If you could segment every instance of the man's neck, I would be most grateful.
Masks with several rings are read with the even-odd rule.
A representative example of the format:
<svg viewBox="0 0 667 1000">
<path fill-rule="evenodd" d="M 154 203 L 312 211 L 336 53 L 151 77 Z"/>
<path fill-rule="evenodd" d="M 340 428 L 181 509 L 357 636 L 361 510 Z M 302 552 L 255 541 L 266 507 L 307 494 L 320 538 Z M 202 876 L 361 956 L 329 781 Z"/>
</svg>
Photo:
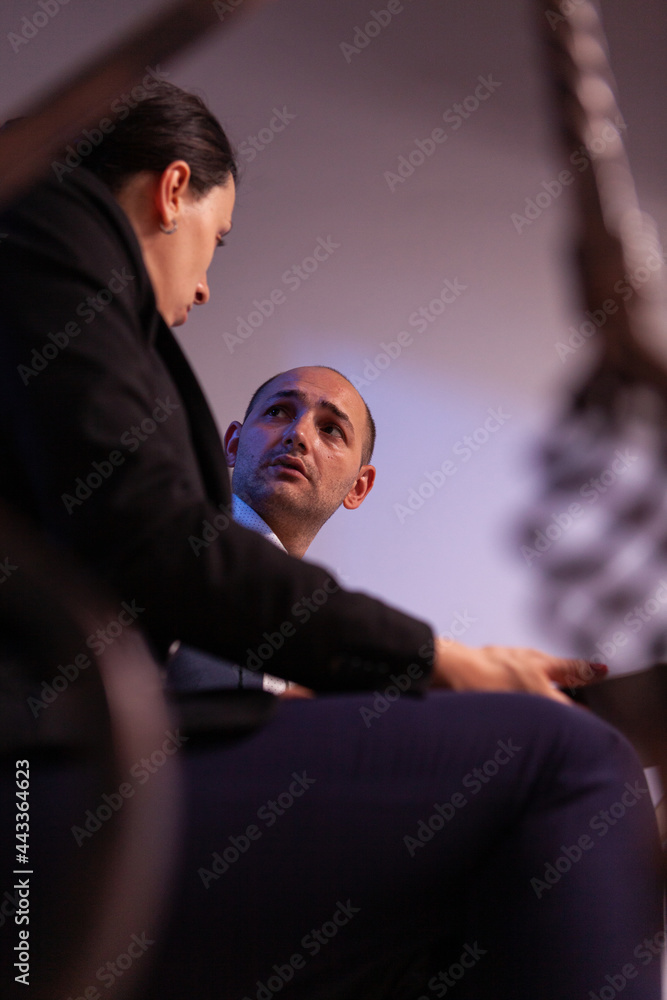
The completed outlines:
<svg viewBox="0 0 667 1000">
<path fill-rule="evenodd" d="M 300 535 L 295 537 L 286 530 L 282 530 L 278 527 L 271 526 L 274 533 L 279 537 L 287 552 L 291 555 L 297 558 L 303 558 L 312 540 L 310 536 L 306 538 Z"/>
<path fill-rule="evenodd" d="M 292 523 L 285 525 L 275 516 L 270 513 L 258 513 L 249 502 L 233 494 L 233 511 L 234 519 L 243 525 L 244 519 L 243 515 L 244 511 L 250 511 L 249 520 L 258 519 L 258 523 L 249 523 L 248 526 L 267 536 L 267 531 L 261 531 L 261 524 L 267 529 L 287 552 L 297 558 L 302 558 L 313 539 L 314 535 L 303 530 L 303 526 L 294 527 Z"/>
</svg>

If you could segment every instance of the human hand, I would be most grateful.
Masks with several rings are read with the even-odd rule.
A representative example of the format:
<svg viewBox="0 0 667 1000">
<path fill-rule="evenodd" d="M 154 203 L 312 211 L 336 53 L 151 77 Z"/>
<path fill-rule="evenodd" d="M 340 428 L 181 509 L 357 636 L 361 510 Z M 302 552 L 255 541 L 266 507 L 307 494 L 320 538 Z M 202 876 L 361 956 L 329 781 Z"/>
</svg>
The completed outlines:
<svg viewBox="0 0 667 1000">
<path fill-rule="evenodd" d="M 606 666 L 581 659 L 565 659 L 551 656 L 533 649 L 490 646 L 475 649 L 450 640 L 437 638 L 435 644 L 435 657 L 431 686 L 461 691 L 487 691 L 535 693 L 572 705 L 571 700 L 554 686 L 579 687 L 604 678 L 609 670 Z"/>
<path fill-rule="evenodd" d="M 281 699 L 306 698 L 312 698 L 316 697 L 316 692 L 294 682 L 290 682 L 284 691 L 283 691 L 277 696 Z"/>
</svg>

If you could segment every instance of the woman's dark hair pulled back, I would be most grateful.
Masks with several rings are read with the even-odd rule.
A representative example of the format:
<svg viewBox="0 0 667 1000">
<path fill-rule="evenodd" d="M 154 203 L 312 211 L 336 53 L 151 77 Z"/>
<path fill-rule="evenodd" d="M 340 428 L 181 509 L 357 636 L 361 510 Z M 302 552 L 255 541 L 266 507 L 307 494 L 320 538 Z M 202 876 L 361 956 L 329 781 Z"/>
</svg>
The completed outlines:
<svg viewBox="0 0 667 1000">
<path fill-rule="evenodd" d="M 122 107 L 128 113 L 123 119 L 118 112 L 112 119 L 114 127 L 84 160 L 85 166 L 107 184 L 116 194 L 131 176 L 146 170 L 161 172 L 173 161 L 183 159 L 191 168 L 190 189 L 195 197 L 202 197 L 213 187 L 226 183 L 230 175 L 237 180 L 237 166 L 230 142 L 219 123 L 200 98 L 166 82 L 161 82 L 150 90 L 144 88 L 146 95 L 132 108 Z"/>
</svg>

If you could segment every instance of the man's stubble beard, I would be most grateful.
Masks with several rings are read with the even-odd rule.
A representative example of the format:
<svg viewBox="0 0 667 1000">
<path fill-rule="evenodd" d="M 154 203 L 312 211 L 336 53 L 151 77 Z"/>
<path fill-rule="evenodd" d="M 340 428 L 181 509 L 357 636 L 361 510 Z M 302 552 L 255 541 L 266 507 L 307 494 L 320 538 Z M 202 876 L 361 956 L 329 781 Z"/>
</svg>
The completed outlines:
<svg viewBox="0 0 667 1000">
<path fill-rule="evenodd" d="M 293 529 L 297 520 L 300 527 L 307 530 L 313 537 L 340 506 L 356 480 L 356 476 L 334 493 L 334 498 L 330 499 L 315 492 L 299 489 L 297 484 L 275 482 L 271 483 L 255 475 L 249 485 L 246 476 L 242 474 L 238 489 L 235 475 L 232 484 L 233 491 L 271 526 L 271 521 L 282 527 L 286 525 Z M 280 489 L 281 485 L 288 487 L 294 485 L 296 489 Z M 312 487 L 312 480 L 308 480 L 308 484 Z"/>
<path fill-rule="evenodd" d="M 314 536 L 322 525 L 330 518 L 340 504 L 327 503 L 323 497 L 293 490 L 276 489 L 269 484 L 265 484 L 265 490 L 246 490 L 247 496 L 241 496 L 269 525 L 273 522 L 282 526 L 308 528 Z"/>
</svg>

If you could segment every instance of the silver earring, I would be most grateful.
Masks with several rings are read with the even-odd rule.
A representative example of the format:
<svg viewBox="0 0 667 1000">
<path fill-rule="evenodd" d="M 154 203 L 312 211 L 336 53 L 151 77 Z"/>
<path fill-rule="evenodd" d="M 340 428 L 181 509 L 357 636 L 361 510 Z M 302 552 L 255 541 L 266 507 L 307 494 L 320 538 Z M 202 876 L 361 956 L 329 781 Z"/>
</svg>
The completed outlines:
<svg viewBox="0 0 667 1000">
<path fill-rule="evenodd" d="M 177 221 L 173 220 L 171 227 L 169 229 L 165 227 L 164 223 L 160 222 L 160 228 L 162 232 L 168 235 L 172 234 L 176 232 L 178 227 L 177 225 Z"/>
</svg>

